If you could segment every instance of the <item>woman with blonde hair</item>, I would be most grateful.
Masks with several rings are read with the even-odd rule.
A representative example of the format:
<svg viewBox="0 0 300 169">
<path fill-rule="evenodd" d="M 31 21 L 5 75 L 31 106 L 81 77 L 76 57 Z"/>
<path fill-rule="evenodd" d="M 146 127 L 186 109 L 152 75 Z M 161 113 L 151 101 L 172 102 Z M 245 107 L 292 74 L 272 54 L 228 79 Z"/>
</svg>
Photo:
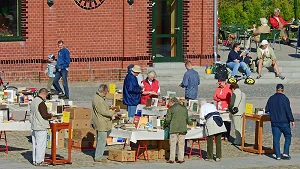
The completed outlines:
<svg viewBox="0 0 300 169">
<path fill-rule="evenodd" d="M 160 86 L 158 80 L 156 79 L 156 75 L 155 71 L 150 71 L 149 73 L 148 71 L 147 77 L 146 79 L 142 81 L 142 85 L 144 86 L 143 91 L 141 98 L 141 104 L 146 104 L 147 100 L 148 99 L 157 98 L 160 93 Z"/>
</svg>

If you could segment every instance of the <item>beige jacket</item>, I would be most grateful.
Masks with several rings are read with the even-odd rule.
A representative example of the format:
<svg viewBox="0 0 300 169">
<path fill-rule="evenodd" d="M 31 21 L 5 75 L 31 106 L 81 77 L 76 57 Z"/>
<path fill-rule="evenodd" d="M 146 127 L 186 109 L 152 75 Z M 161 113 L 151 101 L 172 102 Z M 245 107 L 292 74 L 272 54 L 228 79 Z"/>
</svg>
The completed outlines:
<svg viewBox="0 0 300 169">
<path fill-rule="evenodd" d="M 246 97 L 244 93 L 238 88 L 236 89 L 235 89 L 232 95 L 232 96 L 229 108 L 238 107 L 238 109 L 239 111 L 235 114 L 232 116 L 236 116 L 244 114 L 246 105 Z"/>
<path fill-rule="evenodd" d="M 256 42 L 259 42 L 260 40 L 260 34 L 263 33 L 270 33 L 270 27 L 267 25 L 261 25 L 263 26 L 259 26 L 253 33 L 253 37 Z"/>
<path fill-rule="evenodd" d="M 112 127 L 112 117 L 114 114 L 109 108 L 109 107 L 105 100 L 105 95 L 102 94 L 97 92 L 93 99 L 92 106 L 93 110 L 92 117 L 92 124 L 94 129 L 98 131 L 104 131 L 102 132 L 109 131 Z"/>
<path fill-rule="evenodd" d="M 276 58 L 274 51 L 271 47 L 268 46 L 268 50 L 269 50 L 268 54 L 265 56 L 263 56 L 263 54 L 261 50 L 261 48 L 257 48 L 257 58 L 259 59 L 263 59 L 264 62 L 271 60 L 277 59 Z"/>
</svg>

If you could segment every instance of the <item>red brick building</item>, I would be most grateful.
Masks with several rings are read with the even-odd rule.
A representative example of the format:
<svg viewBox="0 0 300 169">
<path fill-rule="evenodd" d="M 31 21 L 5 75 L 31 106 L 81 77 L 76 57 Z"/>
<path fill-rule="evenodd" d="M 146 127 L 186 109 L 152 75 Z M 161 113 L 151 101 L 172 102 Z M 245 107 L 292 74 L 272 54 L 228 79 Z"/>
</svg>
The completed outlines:
<svg viewBox="0 0 300 169">
<path fill-rule="evenodd" d="M 0 67 L 5 73 L 5 81 L 19 81 L 29 79 L 36 81 L 47 79 L 43 73 L 46 66 L 45 62 L 47 55 L 52 53 L 57 55 L 57 42 L 60 38 L 65 42 L 65 46 L 70 50 L 71 58 L 69 81 L 89 81 L 100 80 L 105 81 L 122 80 L 127 66 L 132 63 L 141 65 L 144 70 L 155 62 L 165 62 L 182 61 L 186 59 L 192 60 L 195 65 L 204 65 L 213 63 L 212 51 L 213 41 L 213 0 L 135 0 L 131 6 L 124 0 L 54 0 L 53 6 L 49 7 L 46 1 L 36 0 L 1 0 L 0 6 L 1 14 L 0 23 L 2 27 L 0 31 Z"/>
</svg>

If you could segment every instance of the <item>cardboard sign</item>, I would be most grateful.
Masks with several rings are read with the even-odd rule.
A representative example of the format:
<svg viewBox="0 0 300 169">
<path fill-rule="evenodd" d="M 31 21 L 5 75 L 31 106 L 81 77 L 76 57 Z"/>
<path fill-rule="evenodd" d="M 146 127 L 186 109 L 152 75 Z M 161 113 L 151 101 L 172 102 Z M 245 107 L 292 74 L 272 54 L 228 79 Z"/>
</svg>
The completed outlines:
<svg viewBox="0 0 300 169">
<path fill-rule="evenodd" d="M 245 114 L 253 114 L 253 104 L 247 103 L 246 104 Z"/>
</svg>

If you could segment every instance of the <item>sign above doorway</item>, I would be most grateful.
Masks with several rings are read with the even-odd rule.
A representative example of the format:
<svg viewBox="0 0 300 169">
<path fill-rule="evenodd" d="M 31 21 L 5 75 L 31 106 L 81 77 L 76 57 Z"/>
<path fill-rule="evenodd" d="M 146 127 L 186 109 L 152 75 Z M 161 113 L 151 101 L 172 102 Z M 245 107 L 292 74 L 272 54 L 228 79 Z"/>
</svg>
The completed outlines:
<svg viewBox="0 0 300 169">
<path fill-rule="evenodd" d="M 74 0 L 75 4 L 83 9 L 88 10 L 96 9 L 97 8 L 101 6 L 101 4 L 106 0 Z"/>
</svg>

